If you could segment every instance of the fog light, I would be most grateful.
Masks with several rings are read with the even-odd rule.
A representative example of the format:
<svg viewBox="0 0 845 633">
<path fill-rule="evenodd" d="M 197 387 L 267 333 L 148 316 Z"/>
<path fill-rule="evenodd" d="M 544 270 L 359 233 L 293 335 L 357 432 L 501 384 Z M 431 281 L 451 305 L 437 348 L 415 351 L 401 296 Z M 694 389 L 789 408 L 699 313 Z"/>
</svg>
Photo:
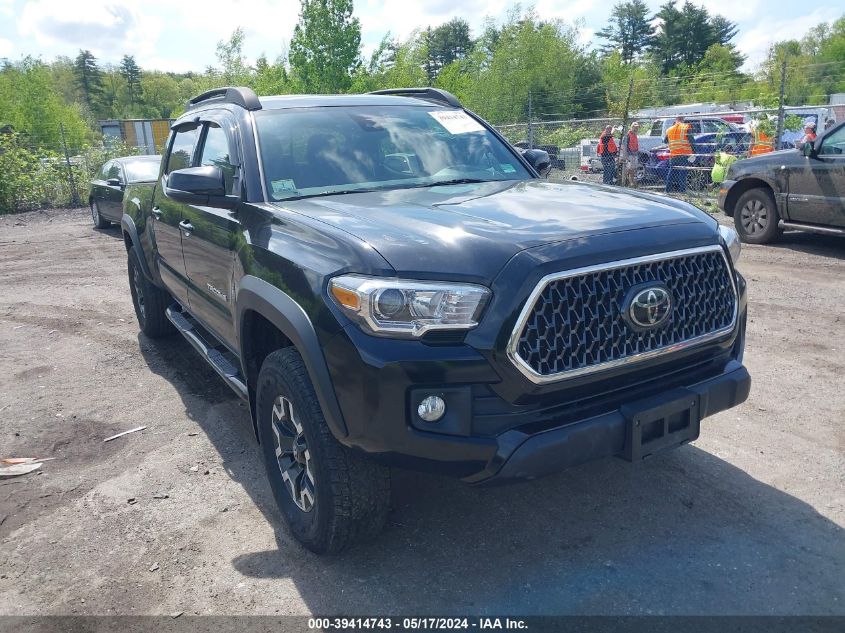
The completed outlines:
<svg viewBox="0 0 845 633">
<path fill-rule="evenodd" d="M 428 396 L 422 400 L 417 409 L 418 415 L 421 419 L 427 422 L 435 422 L 441 419 L 445 413 L 446 409 L 446 405 L 443 399 L 438 396 Z"/>
</svg>

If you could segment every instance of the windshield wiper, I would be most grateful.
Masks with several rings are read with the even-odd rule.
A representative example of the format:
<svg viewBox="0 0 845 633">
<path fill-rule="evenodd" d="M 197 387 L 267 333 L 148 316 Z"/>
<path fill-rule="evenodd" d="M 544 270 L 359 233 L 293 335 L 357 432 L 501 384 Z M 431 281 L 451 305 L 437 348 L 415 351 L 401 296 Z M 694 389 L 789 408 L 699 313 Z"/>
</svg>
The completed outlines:
<svg viewBox="0 0 845 633">
<path fill-rule="evenodd" d="M 485 179 L 463 178 L 423 183 L 407 184 L 402 183 L 381 187 L 354 189 L 349 189 L 334 191 L 325 191 L 314 193 L 297 195 L 286 197 L 275 202 L 281 202 L 311 198 L 360 193 L 366 193 L 384 191 L 396 189 L 419 188 L 449 185 L 466 184 L 473 184 L 491 182 L 499 182 L 502 180 L 496 179 L 491 180 Z"/>
<path fill-rule="evenodd" d="M 456 179 L 453 179 L 422 184 L 419 186 L 438 186 L 462 184 L 472 184 L 498 181 L 498 179 L 491 179 L 460 178 Z"/>
<path fill-rule="evenodd" d="M 342 195 L 358 193 L 366 193 L 383 190 L 382 188 L 361 188 L 359 189 L 351 189 L 332 191 L 327 191 L 291 196 L 279 199 L 277 202 L 281 202 L 304 199 L 315 197 L 323 197 L 337 195 Z"/>
</svg>

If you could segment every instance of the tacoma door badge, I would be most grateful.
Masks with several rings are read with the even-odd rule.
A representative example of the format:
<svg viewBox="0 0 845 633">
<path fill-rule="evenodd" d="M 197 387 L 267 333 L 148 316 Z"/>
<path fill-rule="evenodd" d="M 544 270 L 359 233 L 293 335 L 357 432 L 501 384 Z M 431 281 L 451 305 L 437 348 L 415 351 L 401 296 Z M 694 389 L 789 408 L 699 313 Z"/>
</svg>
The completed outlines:
<svg viewBox="0 0 845 633">
<path fill-rule="evenodd" d="M 209 283 L 206 283 L 207 287 L 209 291 L 221 298 L 224 302 L 228 302 L 228 296 L 224 293 Z"/>
</svg>

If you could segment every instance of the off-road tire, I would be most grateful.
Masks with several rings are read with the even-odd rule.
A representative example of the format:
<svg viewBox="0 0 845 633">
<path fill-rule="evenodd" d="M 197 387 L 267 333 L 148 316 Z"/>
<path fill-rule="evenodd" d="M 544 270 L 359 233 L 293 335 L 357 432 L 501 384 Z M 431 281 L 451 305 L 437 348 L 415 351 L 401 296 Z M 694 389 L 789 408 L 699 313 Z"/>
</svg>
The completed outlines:
<svg viewBox="0 0 845 633">
<path fill-rule="evenodd" d="M 133 305 L 141 331 L 150 338 L 159 338 L 173 333 L 175 329 L 171 322 L 166 318 L 165 310 L 172 301 L 169 294 L 155 285 L 147 279 L 140 264 L 139 255 L 133 246 L 128 252 L 128 276 Z"/>
<path fill-rule="evenodd" d="M 103 229 L 109 227 L 111 223 L 103 218 L 99 211 L 98 203 L 94 200 L 90 200 L 89 205 L 91 210 L 93 226 L 97 229 Z"/>
<path fill-rule="evenodd" d="M 337 553 L 357 542 L 374 537 L 382 530 L 389 511 L 390 491 L 389 469 L 343 446 L 336 440 L 327 424 L 301 355 L 294 347 L 288 347 L 271 353 L 265 360 L 259 374 L 256 394 L 258 431 L 267 473 L 276 502 L 293 536 L 311 551 L 320 554 Z M 278 413 L 273 411 L 280 398 L 286 399 L 296 416 L 296 423 L 302 428 L 313 478 L 313 504 L 307 512 L 299 506 L 284 479 L 276 450 L 277 442 L 273 424 L 277 424 Z"/>
<path fill-rule="evenodd" d="M 764 244 L 776 240 L 782 232 L 778 225 L 780 219 L 775 201 L 771 193 L 763 188 L 753 188 L 742 194 L 735 205 L 733 214 L 735 227 L 742 241 L 753 244 Z"/>
</svg>

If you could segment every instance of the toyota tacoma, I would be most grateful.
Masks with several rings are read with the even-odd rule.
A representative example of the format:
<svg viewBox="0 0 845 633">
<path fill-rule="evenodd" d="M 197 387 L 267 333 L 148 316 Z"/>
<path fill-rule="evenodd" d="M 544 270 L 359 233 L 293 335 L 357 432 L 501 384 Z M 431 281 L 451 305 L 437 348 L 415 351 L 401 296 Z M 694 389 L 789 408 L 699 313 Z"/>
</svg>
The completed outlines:
<svg viewBox="0 0 845 633">
<path fill-rule="evenodd" d="M 428 88 L 384 91 L 363 95 L 257 97 L 250 89 L 228 87 L 199 94 L 173 124 L 156 183 L 127 186 L 121 225 L 127 252 L 131 296 L 142 332 L 151 339 L 179 331 L 248 406 L 273 493 L 292 534 L 313 552 L 335 552 L 380 530 L 389 511 L 390 467 L 429 470 L 478 484 L 530 479 L 603 457 L 618 456 L 633 461 L 698 438 L 701 419 L 745 401 L 751 381 L 742 361 L 746 315 L 746 284 L 735 268 L 740 246 L 736 234 L 693 206 L 664 197 L 598 185 L 546 182 L 549 158 L 542 150 L 517 150 L 448 92 Z"/>
</svg>

